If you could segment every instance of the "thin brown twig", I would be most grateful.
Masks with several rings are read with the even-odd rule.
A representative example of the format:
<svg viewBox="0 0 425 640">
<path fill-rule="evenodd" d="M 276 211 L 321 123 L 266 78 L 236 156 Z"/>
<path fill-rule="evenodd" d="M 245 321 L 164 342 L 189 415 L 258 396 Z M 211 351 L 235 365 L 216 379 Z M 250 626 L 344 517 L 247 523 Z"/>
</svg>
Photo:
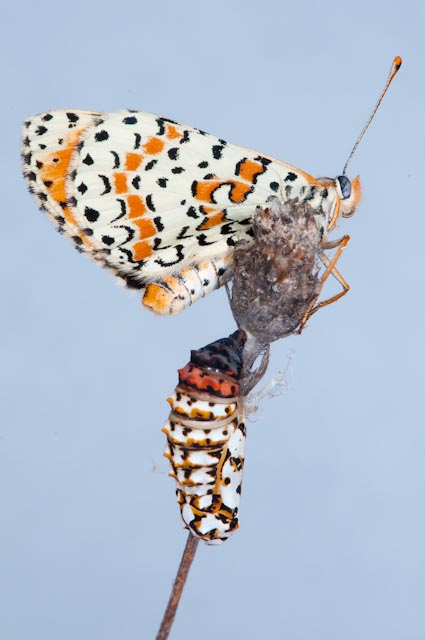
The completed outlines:
<svg viewBox="0 0 425 640">
<path fill-rule="evenodd" d="M 196 553 L 199 542 L 199 539 L 189 533 L 185 548 L 182 557 L 173 587 L 161 624 L 156 640 L 167 640 L 169 635 L 182 594 L 190 568 Z"/>
</svg>

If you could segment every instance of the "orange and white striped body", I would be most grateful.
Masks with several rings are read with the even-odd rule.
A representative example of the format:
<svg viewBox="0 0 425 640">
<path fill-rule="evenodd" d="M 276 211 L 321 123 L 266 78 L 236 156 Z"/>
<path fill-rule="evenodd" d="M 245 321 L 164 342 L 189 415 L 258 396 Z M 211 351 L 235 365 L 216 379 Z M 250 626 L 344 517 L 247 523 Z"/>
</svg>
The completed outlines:
<svg viewBox="0 0 425 640">
<path fill-rule="evenodd" d="M 176 480 L 178 501 L 184 525 L 192 534 L 210 544 L 217 544 L 226 540 L 239 526 L 239 504 L 241 492 L 246 432 L 243 416 L 239 382 L 242 374 L 242 351 L 247 335 L 239 330 L 227 338 L 216 341 L 199 350 L 191 352 L 191 360 L 179 373 L 179 383 L 174 393 L 169 399 L 171 413 L 163 430 L 167 437 L 165 456 L 170 462 L 170 475 Z"/>
</svg>

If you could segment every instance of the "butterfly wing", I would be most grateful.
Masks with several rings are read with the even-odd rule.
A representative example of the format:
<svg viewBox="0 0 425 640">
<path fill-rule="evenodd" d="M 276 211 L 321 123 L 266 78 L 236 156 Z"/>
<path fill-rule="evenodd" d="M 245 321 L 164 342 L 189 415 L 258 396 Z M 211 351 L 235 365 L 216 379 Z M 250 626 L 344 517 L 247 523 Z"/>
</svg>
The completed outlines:
<svg viewBox="0 0 425 640">
<path fill-rule="evenodd" d="M 72 160 L 67 186 L 68 195 L 78 226 L 89 234 L 95 249 L 104 253 L 109 263 L 121 272 L 132 277 L 139 275 L 142 283 L 150 282 L 170 273 L 176 273 L 195 260 L 219 257 L 229 252 L 237 239 L 249 237 L 251 216 L 257 206 L 265 203 L 279 189 L 279 180 L 270 160 L 204 133 L 143 112 L 127 113 L 109 115 L 83 134 L 81 143 Z"/>
<path fill-rule="evenodd" d="M 81 134 L 91 125 L 100 114 L 83 111 L 55 111 L 39 114 L 26 121 L 23 130 L 21 149 L 24 176 L 30 191 L 51 220 L 59 232 L 63 233 L 82 249 L 90 250 L 90 245 L 87 238 L 80 230 L 67 200 L 65 181 L 68 174 L 71 157 L 79 142 Z"/>
<path fill-rule="evenodd" d="M 207 270 L 218 261 L 219 269 L 231 269 L 231 252 L 237 240 L 252 238 L 251 219 L 255 209 L 277 196 L 282 200 L 297 195 L 289 192 L 297 182 L 297 194 L 311 187 L 309 176 L 255 152 L 229 143 L 196 129 L 144 112 L 126 112 L 111 114 L 84 112 L 53 111 L 33 118 L 26 124 L 23 142 L 25 175 L 31 189 L 57 227 L 82 250 L 124 279 L 129 286 L 143 288 L 150 283 L 162 283 L 165 278 L 178 277 L 192 265 L 203 264 Z M 213 285 L 208 280 L 209 290 L 223 283 L 217 278 Z"/>
</svg>

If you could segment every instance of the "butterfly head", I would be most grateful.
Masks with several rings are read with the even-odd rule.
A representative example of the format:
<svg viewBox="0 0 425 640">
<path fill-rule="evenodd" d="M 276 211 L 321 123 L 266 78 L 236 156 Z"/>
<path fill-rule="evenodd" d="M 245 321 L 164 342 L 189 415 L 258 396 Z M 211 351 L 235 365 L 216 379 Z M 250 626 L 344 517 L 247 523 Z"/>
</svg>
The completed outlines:
<svg viewBox="0 0 425 640">
<path fill-rule="evenodd" d="M 327 220 L 326 230 L 331 231 L 335 226 L 340 215 L 345 218 L 351 217 L 355 212 L 360 201 L 361 195 L 360 179 L 357 175 L 352 181 L 343 174 L 333 179 L 321 177 L 316 180 L 321 186 L 326 188 L 328 208 L 325 212 Z"/>
<path fill-rule="evenodd" d="M 354 213 L 360 201 L 361 195 L 360 179 L 358 175 L 351 181 L 346 175 L 339 175 L 334 181 L 336 192 L 340 202 L 340 212 L 343 218 L 351 217 Z"/>
</svg>

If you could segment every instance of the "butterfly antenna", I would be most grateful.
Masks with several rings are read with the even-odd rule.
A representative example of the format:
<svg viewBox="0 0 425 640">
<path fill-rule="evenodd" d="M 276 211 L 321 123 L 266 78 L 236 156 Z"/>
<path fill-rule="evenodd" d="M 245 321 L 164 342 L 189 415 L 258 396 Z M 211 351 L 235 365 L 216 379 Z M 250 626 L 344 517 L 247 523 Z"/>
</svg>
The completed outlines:
<svg viewBox="0 0 425 640">
<path fill-rule="evenodd" d="M 380 95 L 376 104 L 362 130 L 358 137 L 350 154 L 349 155 L 344 167 L 342 175 L 346 175 L 346 171 L 349 164 L 353 156 L 356 151 L 358 146 L 376 113 L 392 81 L 396 75 L 400 68 L 402 63 L 402 59 L 400 56 L 396 56 L 393 61 L 386 83 Z"/>
</svg>

